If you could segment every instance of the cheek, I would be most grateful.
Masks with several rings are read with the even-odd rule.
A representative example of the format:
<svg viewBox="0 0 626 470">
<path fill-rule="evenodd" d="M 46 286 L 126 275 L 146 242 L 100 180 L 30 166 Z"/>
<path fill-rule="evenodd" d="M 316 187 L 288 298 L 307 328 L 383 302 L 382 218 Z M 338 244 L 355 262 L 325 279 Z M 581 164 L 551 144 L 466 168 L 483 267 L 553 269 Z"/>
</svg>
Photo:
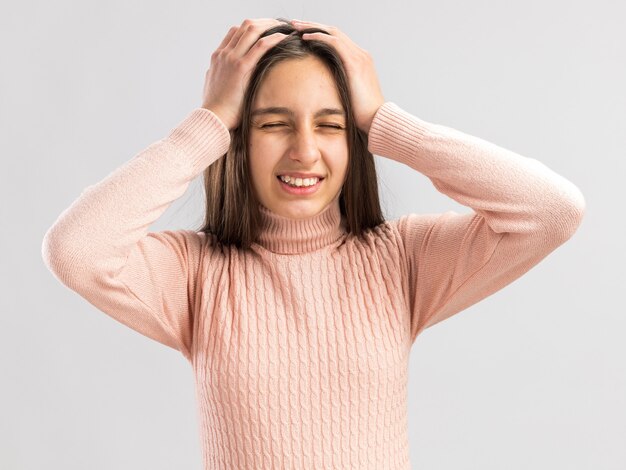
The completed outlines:
<svg viewBox="0 0 626 470">
<path fill-rule="evenodd" d="M 329 149 L 330 155 L 337 157 L 332 160 L 333 171 L 337 174 L 344 174 L 347 170 L 348 163 L 349 159 L 349 152 L 346 144 L 341 142 Z"/>
<path fill-rule="evenodd" d="M 253 185 L 257 188 L 270 185 L 273 181 L 271 178 L 273 178 L 274 169 L 271 158 L 268 157 L 272 154 L 259 146 L 256 146 L 248 153 L 249 169 L 250 176 L 252 180 Z"/>
</svg>

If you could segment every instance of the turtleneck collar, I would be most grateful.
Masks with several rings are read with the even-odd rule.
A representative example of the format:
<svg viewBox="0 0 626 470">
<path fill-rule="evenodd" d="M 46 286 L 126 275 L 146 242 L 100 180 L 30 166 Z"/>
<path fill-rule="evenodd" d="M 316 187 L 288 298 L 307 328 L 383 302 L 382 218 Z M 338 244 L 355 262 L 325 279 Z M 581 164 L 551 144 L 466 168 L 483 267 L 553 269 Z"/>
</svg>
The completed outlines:
<svg viewBox="0 0 626 470">
<path fill-rule="evenodd" d="M 257 241 L 259 245 L 272 252 L 282 254 L 293 254 L 311 252 L 329 245 L 341 239 L 347 232 L 347 226 L 345 218 L 341 213 L 339 202 L 340 192 L 321 212 L 311 217 L 299 219 L 295 219 L 282 216 L 276 213 L 259 203 L 259 209 L 261 216 L 261 227 Z"/>
</svg>

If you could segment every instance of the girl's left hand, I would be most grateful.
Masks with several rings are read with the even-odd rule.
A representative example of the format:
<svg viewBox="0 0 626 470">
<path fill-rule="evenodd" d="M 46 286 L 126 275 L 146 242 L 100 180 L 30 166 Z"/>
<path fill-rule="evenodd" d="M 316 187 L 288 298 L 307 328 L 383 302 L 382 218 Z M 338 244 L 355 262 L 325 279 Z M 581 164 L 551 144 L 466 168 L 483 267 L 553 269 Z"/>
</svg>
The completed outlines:
<svg viewBox="0 0 626 470">
<path fill-rule="evenodd" d="M 335 27 L 308 21 L 291 20 L 291 24 L 298 30 L 310 28 L 321 28 L 330 34 L 318 32 L 314 33 L 306 33 L 301 37 L 305 40 L 310 39 L 318 40 L 326 43 L 333 47 L 340 55 L 347 73 L 356 124 L 363 132 L 368 133 L 373 119 L 379 107 L 385 103 L 372 59 L 369 52 L 359 47 L 344 33 Z"/>
</svg>

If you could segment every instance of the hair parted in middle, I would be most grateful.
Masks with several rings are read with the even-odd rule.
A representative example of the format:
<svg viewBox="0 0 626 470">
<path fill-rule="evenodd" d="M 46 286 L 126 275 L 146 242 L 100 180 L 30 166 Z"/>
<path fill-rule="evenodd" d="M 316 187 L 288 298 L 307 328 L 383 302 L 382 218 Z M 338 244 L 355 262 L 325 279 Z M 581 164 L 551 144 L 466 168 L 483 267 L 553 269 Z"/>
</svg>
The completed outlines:
<svg viewBox="0 0 626 470">
<path fill-rule="evenodd" d="M 206 209 L 203 224 L 197 231 L 215 235 L 218 241 L 225 245 L 233 244 L 239 248 L 248 248 L 257 238 L 261 221 L 258 199 L 254 193 L 248 162 L 248 145 L 251 122 L 251 113 L 256 94 L 269 71 L 279 62 L 313 56 L 322 60 L 334 78 L 342 105 L 346 113 L 346 126 L 349 157 L 345 180 L 339 199 L 341 214 L 346 217 L 348 233 L 359 236 L 366 230 L 377 226 L 385 221 L 381 210 L 378 192 L 378 181 L 373 154 L 369 152 L 367 134 L 357 127 L 354 119 L 348 79 L 342 60 L 336 50 L 324 42 L 311 39 L 303 40 L 301 34 L 315 32 L 329 33 L 319 28 L 296 29 L 285 18 L 276 18 L 285 23 L 273 27 L 263 32 L 261 38 L 277 32 L 289 35 L 266 52 L 259 60 L 251 74 L 249 82 L 244 94 L 239 125 L 230 131 L 231 141 L 228 151 L 204 170 L 204 186 Z"/>
</svg>

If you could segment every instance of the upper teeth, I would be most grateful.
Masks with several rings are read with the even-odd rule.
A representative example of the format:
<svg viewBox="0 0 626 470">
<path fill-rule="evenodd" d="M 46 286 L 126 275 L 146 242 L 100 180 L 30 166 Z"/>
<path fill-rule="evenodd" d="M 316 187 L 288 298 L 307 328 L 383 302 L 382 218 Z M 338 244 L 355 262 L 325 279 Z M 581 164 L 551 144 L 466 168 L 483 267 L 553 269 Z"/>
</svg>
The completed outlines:
<svg viewBox="0 0 626 470">
<path fill-rule="evenodd" d="M 291 185 L 300 186 L 308 186 L 316 184 L 320 178 L 315 177 L 309 178 L 293 178 L 289 176 L 283 175 L 279 175 L 280 179 L 285 182 Z"/>
</svg>

